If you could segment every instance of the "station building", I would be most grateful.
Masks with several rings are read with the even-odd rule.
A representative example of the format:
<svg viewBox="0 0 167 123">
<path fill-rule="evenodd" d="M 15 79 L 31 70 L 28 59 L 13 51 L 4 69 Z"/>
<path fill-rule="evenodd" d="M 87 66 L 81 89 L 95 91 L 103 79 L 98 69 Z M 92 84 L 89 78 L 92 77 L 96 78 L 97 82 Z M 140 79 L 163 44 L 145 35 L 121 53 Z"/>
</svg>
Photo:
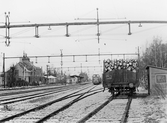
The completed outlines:
<svg viewBox="0 0 167 123">
<path fill-rule="evenodd" d="M 34 66 L 33 63 L 34 62 L 31 62 L 29 57 L 28 57 L 26 53 L 24 53 L 22 59 L 21 57 L 20 62 L 15 65 L 16 76 L 16 80 L 24 80 L 30 83 L 34 82 L 35 81 L 40 82 L 38 81 L 42 81 L 43 75 L 42 68 Z"/>
</svg>

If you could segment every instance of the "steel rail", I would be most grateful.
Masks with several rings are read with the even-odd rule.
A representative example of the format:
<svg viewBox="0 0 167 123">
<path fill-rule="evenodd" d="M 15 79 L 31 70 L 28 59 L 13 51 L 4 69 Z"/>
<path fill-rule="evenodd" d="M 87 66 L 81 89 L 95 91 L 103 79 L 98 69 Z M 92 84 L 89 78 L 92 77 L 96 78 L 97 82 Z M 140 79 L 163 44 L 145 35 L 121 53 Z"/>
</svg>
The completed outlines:
<svg viewBox="0 0 167 123">
<path fill-rule="evenodd" d="M 89 96 L 97 93 L 102 92 L 102 89 L 96 89 L 98 90 L 93 90 L 88 93 L 92 93 L 90 94 L 85 96 L 79 99 L 78 101 L 85 98 Z M 71 95 L 67 97 L 66 98 L 66 99 L 70 98 L 81 95 L 84 93 L 79 93 L 81 94 L 77 94 Z"/>
<path fill-rule="evenodd" d="M 48 92 L 56 89 L 60 89 L 63 88 L 61 89 L 65 88 L 74 87 L 78 87 L 78 85 L 69 85 L 67 86 L 51 86 L 53 87 L 48 86 L 48 88 L 38 88 L 40 89 L 36 88 L 38 89 L 29 90 L 25 90 L 13 92 L 5 93 L 0 94 L 0 97 L 7 97 L 13 95 L 11 96 L 17 95 L 21 95 L 25 93 L 29 93 L 30 91 L 30 93 L 33 92 L 40 92 L 36 94 L 39 94 L 46 90 L 50 90 L 46 92 Z M 0 100 L 1 102 L 1 98 Z"/>
<path fill-rule="evenodd" d="M 129 97 L 125 110 L 125 111 L 121 119 L 121 122 L 119 123 L 126 123 L 127 121 L 129 111 L 132 100 L 132 97 Z"/>
<path fill-rule="evenodd" d="M 78 121 L 76 122 L 79 123 L 84 123 L 94 115 L 104 107 L 114 99 L 113 95 L 112 97 L 111 97 L 106 101 L 94 110 L 81 119 Z"/>
<path fill-rule="evenodd" d="M 23 86 L 19 88 L 14 88 L 16 87 L 12 88 L 0 88 L 0 92 L 7 91 L 20 90 L 24 90 L 38 88 L 36 89 L 40 88 L 44 87 L 44 88 L 48 87 L 52 87 L 56 85 L 52 84 L 54 85 L 47 85 L 33 86 Z M 57 84 L 56 86 L 57 87 Z"/>
<path fill-rule="evenodd" d="M 37 95 L 35 94 L 28 95 L 21 97 L 16 97 L 9 99 L 4 99 L 0 100 L 0 105 L 8 104 L 17 102 L 31 99 L 45 96 L 58 93 L 61 92 L 68 91 L 71 89 L 62 88 L 62 91 L 61 89 L 57 90 L 48 91 L 44 93 L 38 93 Z M 76 95 L 71 95 L 66 98 L 68 98 L 73 97 L 81 94 L 74 94 Z M 103 89 L 98 89 L 101 90 Z M 18 100 L 13 100 L 16 99 Z M 3 101 L 5 102 L 2 102 Z"/>
<path fill-rule="evenodd" d="M 0 123 L 1 123 L 14 119 L 14 118 L 22 116 L 31 112 L 39 110 L 44 108 L 54 103 L 61 101 L 65 99 L 67 99 L 67 97 L 72 96 L 70 95 L 75 94 L 87 88 L 86 86 L 85 88 L 83 88 L 77 91 L 71 93 L 65 96 L 59 98 L 55 100 L 49 102 L 41 105 L 37 107 L 29 109 L 30 110 L 24 111 L 23 112 L 7 117 L 6 117 L 2 119 L 0 119 Z"/>
<path fill-rule="evenodd" d="M 43 92 L 40 93 L 28 95 L 26 95 L 22 97 L 16 97 L 9 99 L 0 100 L 0 105 L 9 104 L 22 101 L 29 100 L 35 98 L 37 98 L 49 95 L 54 94 L 61 92 L 67 91 L 71 89 L 63 88 L 62 89 L 49 91 L 45 92 L 41 93 Z"/>
<path fill-rule="evenodd" d="M 88 93 L 97 86 L 94 86 L 94 87 L 88 90 L 87 92 L 83 93 L 79 96 L 71 101 L 65 105 L 61 107 L 55 111 L 49 114 L 36 122 L 34 123 L 42 123 L 51 117 L 52 117 L 62 111 L 68 108 L 72 105 L 80 100 L 81 100 L 89 96 L 93 95 L 97 93 L 102 92 L 102 91 L 95 92 L 85 96 L 84 95 Z"/>
<path fill-rule="evenodd" d="M 62 88 L 67 86 L 59 86 L 61 87 L 57 86 L 57 88 L 55 85 L 54 87 L 42 88 L 36 88 L 32 90 L 22 90 L 21 92 L 21 90 L 14 92 L 1 93 L 0 95 L 1 97 L 4 96 L 13 95 L 26 93 L 31 92 L 38 92 L 50 89 L 57 89 Z"/>
</svg>

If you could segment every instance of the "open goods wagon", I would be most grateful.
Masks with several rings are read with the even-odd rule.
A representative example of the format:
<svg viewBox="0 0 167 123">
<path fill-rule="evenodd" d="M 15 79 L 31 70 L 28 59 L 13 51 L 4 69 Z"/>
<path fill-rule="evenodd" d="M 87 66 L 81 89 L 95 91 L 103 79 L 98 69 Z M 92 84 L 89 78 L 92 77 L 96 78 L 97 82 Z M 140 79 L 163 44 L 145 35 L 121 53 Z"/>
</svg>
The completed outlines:
<svg viewBox="0 0 167 123">
<path fill-rule="evenodd" d="M 122 92 L 131 94 L 135 92 L 137 87 L 138 87 L 139 83 L 139 75 L 138 60 L 133 59 L 127 60 L 119 59 L 121 60 L 113 60 L 107 59 L 109 60 L 104 60 L 103 63 L 104 70 L 103 71 L 103 83 L 102 83 L 104 88 L 108 88 L 111 93 L 113 94 L 120 93 Z"/>
</svg>

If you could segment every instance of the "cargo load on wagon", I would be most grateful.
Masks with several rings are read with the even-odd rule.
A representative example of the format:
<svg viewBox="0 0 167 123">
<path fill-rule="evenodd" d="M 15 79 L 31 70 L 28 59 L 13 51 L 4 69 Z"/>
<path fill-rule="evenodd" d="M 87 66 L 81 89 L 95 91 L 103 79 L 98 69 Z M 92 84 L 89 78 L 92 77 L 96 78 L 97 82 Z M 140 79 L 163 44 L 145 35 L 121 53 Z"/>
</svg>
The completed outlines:
<svg viewBox="0 0 167 123">
<path fill-rule="evenodd" d="M 139 69 L 138 64 L 138 60 L 134 59 L 124 60 L 125 59 L 113 60 L 108 59 L 103 61 L 103 86 L 104 88 L 108 88 L 110 93 L 115 94 L 113 93 L 127 92 L 134 93 L 136 90 L 136 88 L 139 84 L 138 77 Z"/>
</svg>

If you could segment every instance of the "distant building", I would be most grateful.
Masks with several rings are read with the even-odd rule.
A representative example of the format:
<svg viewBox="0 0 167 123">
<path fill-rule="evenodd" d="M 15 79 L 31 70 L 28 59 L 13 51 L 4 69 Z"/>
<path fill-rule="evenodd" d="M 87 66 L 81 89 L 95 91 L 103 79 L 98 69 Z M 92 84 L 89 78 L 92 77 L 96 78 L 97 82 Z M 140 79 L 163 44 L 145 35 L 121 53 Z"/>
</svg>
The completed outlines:
<svg viewBox="0 0 167 123">
<path fill-rule="evenodd" d="M 72 75 L 70 76 L 71 80 L 71 84 L 74 84 L 82 82 L 81 81 L 81 79 L 82 79 L 84 78 L 78 75 Z"/>
<path fill-rule="evenodd" d="M 16 76 L 16 80 L 24 80 L 30 83 L 34 82 L 35 81 L 40 82 L 38 81 L 42 81 L 43 75 L 42 68 L 34 66 L 32 62 L 30 62 L 30 58 L 28 57 L 26 53 L 24 53 L 22 59 L 21 57 L 20 62 L 15 65 Z"/>
<path fill-rule="evenodd" d="M 47 83 L 50 84 L 56 83 L 57 81 L 55 76 L 49 75 L 51 76 L 46 76 L 44 77 L 48 80 Z"/>
</svg>

